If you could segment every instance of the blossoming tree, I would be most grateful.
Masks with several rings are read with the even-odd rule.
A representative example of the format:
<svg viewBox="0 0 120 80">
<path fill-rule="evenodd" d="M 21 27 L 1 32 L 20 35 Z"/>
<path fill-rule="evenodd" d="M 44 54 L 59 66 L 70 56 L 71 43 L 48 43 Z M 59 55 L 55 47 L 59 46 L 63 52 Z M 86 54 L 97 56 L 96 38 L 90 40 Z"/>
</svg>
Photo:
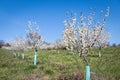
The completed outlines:
<svg viewBox="0 0 120 80">
<path fill-rule="evenodd" d="M 66 46 L 66 48 L 76 48 L 77 50 L 77 54 L 78 52 L 79 56 L 83 57 L 83 58 L 87 65 L 86 68 L 86 74 L 89 76 L 85 78 L 89 78 L 89 79 L 85 79 L 88 80 L 90 80 L 90 74 L 90 69 L 88 65 L 89 65 L 89 63 L 86 57 L 89 52 L 91 48 L 98 47 L 101 49 L 101 48 L 106 46 L 108 42 L 110 35 L 108 31 L 106 30 L 105 29 L 105 24 L 106 20 L 109 15 L 109 6 L 106 10 L 106 14 L 104 16 L 102 20 L 98 20 L 98 23 L 96 18 L 95 20 L 92 13 L 91 15 L 90 13 L 90 16 L 88 18 L 81 13 L 80 14 L 80 19 L 79 21 L 81 22 L 78 22 L 79 24 L 76 23 L 77 18 L 75 17 L 71 17 L 70 15 L 70 18 L 66 18 L 68 19 L 64 21 L 65 28 L 63 32 L 63 35 L 64 43 Z"/>
<path fill-rule="evenodd" d="M 37 59 L 37 53 L 38 49 L 43 43 L 43 41 L 41 35 L 39 33 L 39 29 L 36 23 L 34 22 L 29 21 L 28 26 L 27 36 L 27 40 L 30 47 L 31 45 L 32 49 L 33 47 L 35 51 L 34 58 L 34 65 L 36 65 Z M 37 27 L 36 30 L 33 30 L 33 27 Z"/>
<path fill-rule="evenodd" d="M 18 57 L 20 57 L 21 56 L 23 60 L 24 58 L 24 50 L 26 50 L 28 45 L 27 46 L 27 41 L 21 37 L 16 37 L 15 39 L 10 42 L 11 48 L 14 52 L 13 53 L 16 57 L 16 51 L 18 53 Z"/>
<path fill-rule="evenodd" d="M 69 19 L 68 17 L 68 19 L 64 21 L 65 29 L 63 32 L 63 41 L 67 50 L 71 50 L 72 53 L 76 45 L 77 36 L 76 35 L 75 26 L 76 22 L 76 18 L 72 16 L 72 13 Z"/>
</svg>

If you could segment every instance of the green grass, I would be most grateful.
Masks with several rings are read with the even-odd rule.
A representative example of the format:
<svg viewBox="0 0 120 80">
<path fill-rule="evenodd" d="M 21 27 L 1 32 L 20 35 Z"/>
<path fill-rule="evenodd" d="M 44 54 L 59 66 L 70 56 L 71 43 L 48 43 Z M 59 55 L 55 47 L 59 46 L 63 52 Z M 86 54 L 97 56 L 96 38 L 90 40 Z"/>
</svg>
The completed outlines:
<svg viewBox="0 0 120 80">
<path fill-rule="evenodd" d="M 59 50 L 59 54 L 57 51 L 53 50 L 40 50 L 38 51 L 37 62 L 37 66 L 34 66 L 33 64 L 34 50 L 30 50 L 25 52 L 25 59 L 22 59 L 18 57 L 15 57 L 12 53 L 12 51 L 11 51 L 0 49 L 0 80 L 35 80 L 37 79 L 42 80 L 46 80 L 48 79 L 53 80 L 57 79 L 55 80 L 85 80 L 85 63 L 82 58 L 78 56 L 78 54 L 73 55 L 71 54 L 67 51 L 63 50 Z M 89 56 L 87 57 L 90 63 L 91 73 L 91 80 L 119 80 L 120 78 L 120 47 L 110 47 L 112 48 L 105 48 L 102 54 L 102 58 Z M 97 50 L 94 51 L 96 51 L 95 55 L 97 55 Z"/>
</svg>

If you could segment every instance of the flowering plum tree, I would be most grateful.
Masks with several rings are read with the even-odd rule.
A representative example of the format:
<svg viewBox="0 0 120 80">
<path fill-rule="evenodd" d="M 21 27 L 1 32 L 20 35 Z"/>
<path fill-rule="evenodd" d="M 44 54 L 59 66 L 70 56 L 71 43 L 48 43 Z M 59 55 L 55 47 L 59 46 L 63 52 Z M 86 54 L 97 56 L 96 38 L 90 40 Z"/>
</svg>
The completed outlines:
<svg viewBox="0 0 120 80">
<path fill-rule="evenodd" d="M 38 49 L 43 43 L 43 41 L 41 35 L 39 33 L 39 29 L 36 23 L 34 22 L 29 21 L 28 26 L 27 36 L 27 40 L 30 47 L 31 45 L 32 49 L 33 47 L 35 51 L 34 60 L 34 65 L 36 65 L 37 53 Z M 36 30 L 33 30 L 33 27 L 37 27 Z"/>
<path fill-rule="evenodd" d="M 23 60 L 24 58 L 24 50 L 27 49 L 28 44 L 27 46 L 27 41 L 21 37 L 17 37 L 13 40 L 12 40 L 11 44 L 10 42 L 11 48 L 14 52 L 13 53 L 16 57 L 16 53 L 17 51 L 19 58 L 21 56 Z"/>
<path fill-rule="evenodd" d="M 89 63 L 86 57 L 89 52 L 91 48 L 95 47 L 99 47 L 100 50 L 101 48 L 106 46 L 108 42 L 109 38 L 109 32 L 105 30 L 105 23 L 106 19 L 109 15 L 109 6 L 106 10 L 106 13 L 103 19 L 98 21 L 99 22 L 95 22 L 97 21 L 97 19 L 93 20 L 94 19 L 92 14 L 86 19 L 85 15 L 84 17 L 82 13 L 80 15 L 80 21 L 79 23 L 81 24 L 76 24 L 76 19 L 78 18 L 70 16 L 70 18 L 64 21 L 65 29 L 63 32 L 63 37 L 66 48 L 70 48 L 71 50 L 76 47 L 78 55 L 83 57 L 85 62 L 86 62 L 87 66 L 86 67 L 86 80 L 90 80 L 90 68 Z"/>
<path fill-rule="evenodd" d="M 74 48 L 75 48 L 77 39 L 75 28 L 76 20 L 76 18 L 72 16 L 72 15 L 71 13 L 71 17 L 64 21 L 65 29 L 63 32 L 63 39 L 65 46 L 67 50 L 71 50 L 72 53 Z"/>
<path fill-rule="evenodd" d="M 84 16 L 83 15 L 81 12 L 80 17 L 80 21 L 78 25 L 76 22 L 77 18 L 73 16 L 64 21 L 65 28 L 63 32 L 63 37 L 64 43 L 67 49 L 70 48 L 72 50 L 74 48 L 78 49 L 77 50 L 77 54 L 78 52 L 79 56 L 82 56 L 88 65 L 88 60 L 86 58 L 87 54 L 89 53 L 90 49 L 94 47 L 98 47 L 101 48 L 106 46 L 108 42 L 110 35 L 108 31 L 106 30 L 105 29 L 105 22 L 107 18 L 109 15 L 109 6 L 106 10 L 106 14 L 105 15 L 101 21 L 100 20 L 97 22 L 96 23 L 97 19 L 93 20 L 94 19 L 92 14 L 87 18 Z"/>
</svg>

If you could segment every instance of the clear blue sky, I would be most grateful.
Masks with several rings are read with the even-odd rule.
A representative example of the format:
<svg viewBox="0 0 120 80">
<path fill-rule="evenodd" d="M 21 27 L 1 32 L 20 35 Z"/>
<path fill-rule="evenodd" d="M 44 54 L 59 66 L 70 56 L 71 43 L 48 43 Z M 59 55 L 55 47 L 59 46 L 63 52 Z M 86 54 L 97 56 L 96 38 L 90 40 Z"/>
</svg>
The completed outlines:
<svg viewBox="0 0 120 80">
<path fill-rule="evenodd" d="M 96 14 L 101 10 L 105 10 L 108 5 L 110 8 L 110 15 L 106 23 L 106 27 L 109 31 L 111 34 L 110 43 L 120 43 L 120 0 L 0 0 L 0 40 L 4 40 L 7 41 L 7 40 L 15 38 L 17 36 L 21 36 L 25 37 L 26 35 L 25 29 L 27 29 L 28 20 L 29 21 L 36 21 L 39 26 L 40 30 L 40 34 L 43 36 L 45 41 L 49 42 L 53 42 L 58 39 L 62 39 L 62 32 L 64 28 L 63 22 L 66 17 L 65 18 L 66 11 L 72 11 L 77 13 L 78 15 L 81 11 L 82 12 L 85 14 L 89 13 L 88 11 L 90 7 L 96 10 Z"/>
</svg>

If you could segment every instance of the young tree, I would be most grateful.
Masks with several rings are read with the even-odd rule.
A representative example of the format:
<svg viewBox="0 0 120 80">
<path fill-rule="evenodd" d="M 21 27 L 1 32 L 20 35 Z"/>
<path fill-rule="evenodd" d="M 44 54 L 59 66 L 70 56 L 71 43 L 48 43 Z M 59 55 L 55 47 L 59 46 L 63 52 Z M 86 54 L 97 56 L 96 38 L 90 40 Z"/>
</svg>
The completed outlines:
<svg viewBox="0 0 120 80">
<path fill-rule="evenodd" d="M 35 22 L 33 22 L 29 21 L 28 25 L 27 38 L 29 46 L 30 46 L 36 50 L 38 50 L 38 49 L 43 43 L 43 41 L 41 35 L 39 33 L 39 28 Z M 37 27 L 36 30 L 33 30 L 33 27 Z"/>
<path fill-rule="evenodd" d="M 56 50 L 57 49 L 63 49 L 65 47 L 63 41 L 61 40 L 57 40 L 53 43 Z"/>
<path fill-rule="evenodd" d="M 105 17 L 101 20 L 103 21 L 98 21 L 97 23 L 92 20 L 94 19 L 92 15 L 91 14 L 88 18 L 88 20 L 85 19 L 88 17 L 84 16 L 83 15 L 81 12 L 80 17 L 80 21 L 79 23 L 81 24 L 77 25 L 76 22 L 76 18 L 74 18 L 70 16 L 72 18 L 68 18 L 70 19 L 64 21 L 64 23 L 66 27 L 64 31 L 63 32 L 63 36 L 64 42 L 66 45 L 66 47 L 71 47 L 76 46 L 78 54 L 83 57 L 85 62 L 86 62 L 87 66 L 86 67 L 86 80 L 90 80 L 90 68 L 89 63 L 86 57 L 89 52 L 91 48 L 95 47 L 99 47 L 100 49 L 105 46 L 106 46 L 106 42 L 107 44 L 109 39 L 109 35 L 108 31 L 105 30 L 105 23 L 106 19 L 109 15 L 109 6 L 106 10 L 106 12 Z M 94 20 L 97 21 L 97 19 Z"/>
<path fill-rule="evenodd" d="M 93 20 L 94 19 L 92 14 L 88 17 L 88 21 L 86 16 L 83 16 L 82 12 L 80 15 L 80 20 L 79 24 L 76 24 L 76 19 L 78 18 L 74 17 L 69 16 L 71 17 L 70 18 L 64 21 L 65 29 L 63 32 L 63 36 L 64 42 L 67 48 L 69 48 L 69 46 L 72 50 L 71 46 L 72 47 L 75 48 L 75 46 L 80 57 L 81 56 L 82 56 L 87 64 L 88 66 L 88 60 L 86 58 L 87 54 L 89 53 L 90 49 L 94 47 L 98 47 L 101 48 L 106 46 L 108 42 L 109 38 L 109 32 L 105 30 L 105 23 L 106 19 L 109 15 L 109 7 L 106 9 L 106 13 L 104 17 L 100 22 L 100 20 L 97 22 L 96 23 L 97 19 Z"/>
<path fill-rule="evenodd" d="M 35 51 L 34 60 L 34 65 L 36 65 L 37 52 L 39 47 L 43 44 L 43 41 L 41 35 L 39 33 L 39 29 L 38 25 L 34 22 L 29 21 L 28 26 L 27 36 L 27 40 L 30 47 L 31 45 L 32 49 L 33 47 Z M 37 27 L 36 30 L 33 30 L 33 27 Z"/>
<path fill-rule="evenodd" d="M 21 37 L 16 37 L 15 39 L 11 41 L 10 46 L 11 44 L 11 48 L 14 52 L 13 53 L 16 57 L 16 53 L 17 51 L 19 58 L 21 56 L 23 60 L 24 58 L 24 50 L 26 50 L 28 45 L 27 46 L 27 41 Z"/>
<path fill-rule="evenodd" d="M 12 46 L 10 46 L 10 50 L 13 50 L 13 54 L 16 58 L 16 53 L 17 55 L 16 51 L 18 50 L 16 43 L 16 41 L 15 40 L 11 40 L 10 42 L 9 40 L 9 44 Z"/>
<path fill-rule="evenodd" d="M 64 49 L 65 45 L 64 47 L 64 44 L 62 40 L 56 40 L 53 44 L 55 49 L 57 50 L 57 53 L 59 53 L 59 49 Z"/>
</svg>

